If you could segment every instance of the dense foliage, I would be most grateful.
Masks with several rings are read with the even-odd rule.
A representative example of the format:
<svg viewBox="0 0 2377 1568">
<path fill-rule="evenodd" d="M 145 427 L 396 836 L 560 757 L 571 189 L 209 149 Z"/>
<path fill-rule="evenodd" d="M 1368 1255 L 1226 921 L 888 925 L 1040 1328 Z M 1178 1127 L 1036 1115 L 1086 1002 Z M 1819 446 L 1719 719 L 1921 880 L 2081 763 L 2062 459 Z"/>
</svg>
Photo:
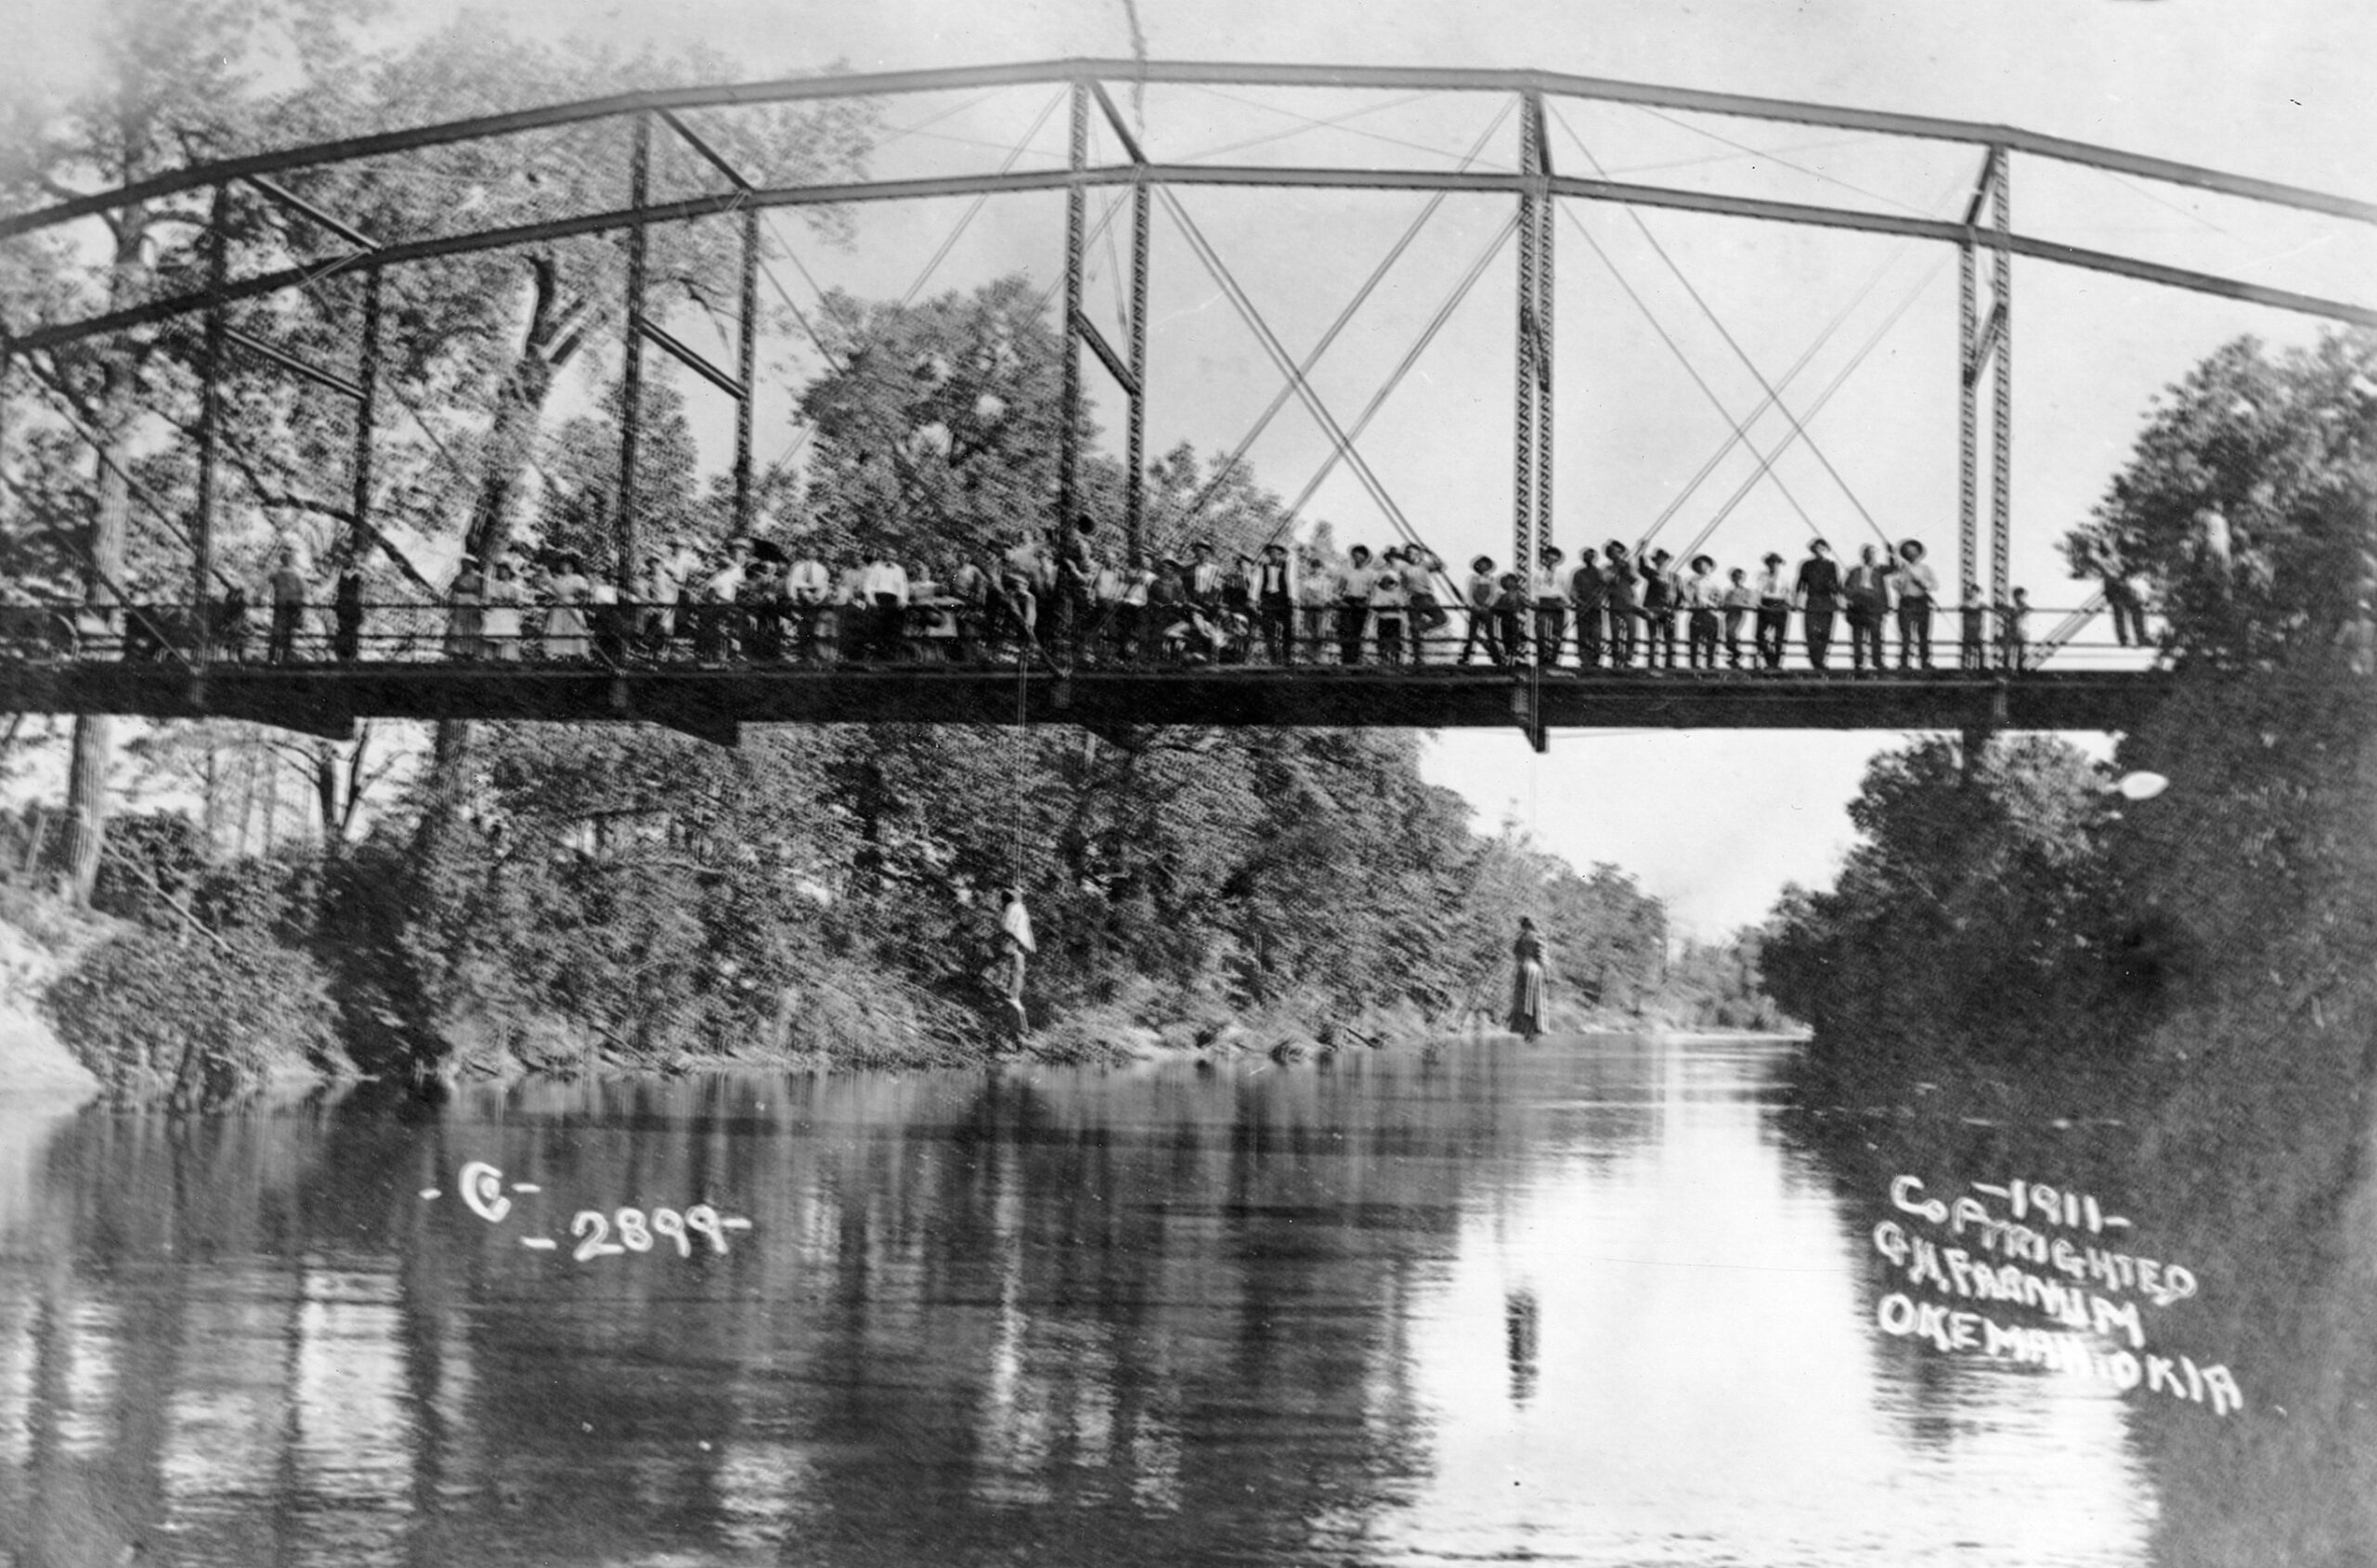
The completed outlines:
<svg viewBox="0 0 2377 1568">
<path fill-rule="evenodd" d="M 1906 1043 L 1909 1051 L 1942 1047 L 2007 1061 L 2076 1047 L 2117 991 L 2120 918 L 2102 836 L 2109 816 L 2093 766 L 2068 744 L 2044 736 L 1998 737 L 1976 758 L 1944 737 L 1925 740 L 1875 759 L 1850 813 L 1861 835 L 1831 890 L 1787 889 L 1765 938 L 1760 961 L 1767 990 L 1785 1011 L 1828 1036 Z"/>
<path fill-rule="evenodd" d="M 2121 742 L 2114 771 L 2151 770 L 2174 780 L 2167 795 L 2126 808 L 2104 792 L 2111 777 L 2057 741 L 1997 736 L 1976 759 L 1947 740 L 1926 741 L 1877 760 L 1851 813 L 1863 836 L 1830 891 L 1789 890 L 1771 923 L 1760 962 L 1768 990 L 1786 1010 L 1817 1027 L 1820 1055 L 1977 1063 L 2000 1069 L 2051 1054 L 2104 1060 L 2137 1054 L 2180 1008 L 2219 1004 L 2293 975 L 2308 987 L 2332 984 L 2333 955 L 2377 947 L 2377 914 L 2358 888 L 2369 854 L 2370 598 L 2377 584 L 2377 338 L 2355 331 L 2278 356 L 2249 339 L 2223 347 L 2156 403 L 2126 467 L 2066 548 L 2077 570 L 2114 560 L 2136 575 L 2163 615 L 2182 679 L 2164 710 Z"/>
<path fill-rule="evenodd" d="M 2137 575 L 2163 616 L 2179 652 L 2215 664 L 2294 665 L 2324 657 L 2365 618 L 2377 586 L 2377 545 L 2370 527 L 2377 510 L 2377 334 L 2360 330 L 2328 334 L 2314 346 L 2275 354 L 2250 337 L 2222 347 L 2156 400 L 2130 459 L 2088 522 L 2067 536 L 2066 551 L 2079 574 L 2110 557 Z"/>
<path fill-rule="evenodd" d="M 97 849 L 111 744 L 104 724 L 83 726 L 75 758 L 75 881 L 100 907 L 150 927 L 105 960 L 129 996 L 147 997 L 184 950 L 227 977 L 265 948 L 313 967 L 253 982 L 295 1004 L 331 989 L 367 1055 L 444 1054 L 488 1067 L 669 1062 L 715 1049 L 864 1049 L 916 1060 L 980 1038 L 991 1006 L 996 889 L 1021 886 L 1042 937 L 1029 991 L 1034 1014 L 1139 1025 L 1256 1012 L 1302 1029 L 1372 1015 L 1413 1026 L 1495 1014 L 1516 916 L 1532 912 L 1552 942 L 1557 998 L 1635 1009 L 1657 991 L 1666 945 L 1659 906 L 1609 867 L 1582 875 L 1512 837 L 1478 838 L 1459 798 L 1420 782 L 1412 738 L 1255 731 L 756 730 L 732 753 L 655 730 L 442 725 L 435 735 L 261 745 L 204 727 L 143 738 L 131 759 L 204 800 L 199 822 L 166 813 L 127 820 Z M 574 549 L 605 577 L 617 564 L 623 236 L 606 230 L 389 269 L 374 533 L 357 550 L 375 603 L 439 591 L 457 554 L 521 541 Z M 399 43 L 370 30 L 370 0 L 106 0 L 107 64 L 78 97 L 11 100 L 22 132 L 0 163 L 0 201 L 19 211 L 204 158 L 675 82 L 725 79 L 746 62 L 528 43 L 480 16 Z M 757 474 L 759 537 L 845 566 L 880 549 L 926 568 L 1050 535 L 1056 517 L 1061 343 L 1047 286 L 1013 275 L 968 291 L 893 301 L 838 293 L 764 325 L 791 339 L 797 431 L 761 432 L 761 448 L 802 455 Z M 190 324 L 27 362 L 5 388 L 14 483 L 0 501 L 0 562 L 69 597 L 111 574 L 134 595 L 185 593 L 187 564 L 131 526 L 182 528 L 194 496 L 199 332 Z M 388 242 L 614 207 L 634 127 L 623 120 L 349 161 L 290 175 L 296 195 Z M 347 408 L 243 356 L 220 382 L 217 575 L 250 586 L 281 545 L 318 565 L 349 551 Z M 107 256 L 38 237 L 0 247 L 14 323 L 38 322 L 194 286 L 206 263 L 204 191 L 134 205 Z M 703 473 L 672 365 L 647 358 L 635 536 L 641 550 L 702 560 L 737 526 L 719 475 Z M 878 130 L 876 105 L 859 100 L 696 115 L 701 136 L 763 186 L 835 182 L 861 173 Z M 1208 539 L 1226 557 L 1282 536 L 1294 521 L 1243 463 L 1179 447 L 1149 463 L 1146 542 L 1158 551 Z M 651 308 L 720 323 L 734 298 L 736 225 L 684 223 L 649 231 Z M 318 824 L 305 847 L 225 861 L 216 818 L 231 771 L 274 781 L 287 759 L 304 768 Z M 346 364 L 363 282 L 344 274 L 243 308 L 240 329 L 306 360 Z M 235 186 L 221 214 L 232 267 L 244 273 L 320 257 L 325 239 L 296 209 Z M 1076 502 L 1117 553 L 1126 474 L 1109 458 L 1084 460 Z M 716 188 L 716 173 L 669 135 L 652 142 L 651 200 Z M 814 240 L 840 239 L 845 214 L 804 207 Z M 188 999 L 230 1006 L 236 985 L 204 978 Z M 131 1027 L 77 991 L 78 1020 Z M 417 775 L 363 804 L 399 757 Z"/>
</svg>

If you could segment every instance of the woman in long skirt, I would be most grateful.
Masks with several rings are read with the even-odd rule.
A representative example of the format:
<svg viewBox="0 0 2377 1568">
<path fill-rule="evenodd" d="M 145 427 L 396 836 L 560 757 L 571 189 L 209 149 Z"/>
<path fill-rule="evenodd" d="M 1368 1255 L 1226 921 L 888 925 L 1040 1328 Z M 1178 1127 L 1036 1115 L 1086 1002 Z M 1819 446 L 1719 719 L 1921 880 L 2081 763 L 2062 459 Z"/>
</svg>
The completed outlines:
<svg viewBox="0 0 2377 1568">
<path fill-rule="evenodd" d="M 519 657 L 523 626 L 522 608 L 526 597 L 509 561 L 498 561 L 484 591 L 484 606 L 480 616 L 486 658 L 497 661 L 516 661 Z"/>
<path fill-rule="evenodd" d="M 588 620 L 584 607 L 589 598 L 590 585 L 582 571 L 580 560 L 574 552 L 562 552 L 546 586 L 550 600 L 544 619 L 544 654 L 547 659 L 577 662 L 588 657 Z"/>
<path fill-rule="evenodd" d="M 485 579 L 476 558 L 464 556 L 449 590 L 448 622 L 445 652 L 448 660 L 476 660 L 483 654 L 483 608 L 485 601 Z"/>
<path fill-rule="evenodd" d="M 1513 952 L 1515 963 L 1509 1028 L 1523 1038 L 1532 1040 L 1541 1034 L 1547 976 L 1543 946 L 1530 917 L 1522 917 Z"/>
</svg>

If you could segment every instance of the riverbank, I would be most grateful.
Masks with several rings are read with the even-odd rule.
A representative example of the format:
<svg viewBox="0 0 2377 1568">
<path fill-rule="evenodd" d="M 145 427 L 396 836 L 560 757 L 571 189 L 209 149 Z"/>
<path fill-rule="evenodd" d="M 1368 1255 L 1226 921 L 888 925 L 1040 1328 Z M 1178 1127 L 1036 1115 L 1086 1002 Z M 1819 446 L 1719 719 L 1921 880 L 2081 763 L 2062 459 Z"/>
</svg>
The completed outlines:
<svg viewBox="0 0 2377 1568">
<path fill-rule="evenodd" d="M 1242 1012 L 1131 986 L 1128 998 L 1057 1013 L 1019 1040 L 981 1017 L 925 994 L 898 977 L 827 961 L 782 991 L 772 1016 L 747 1032 L 663 1050 L 535 1003 L 500 975 L 480 970 L 458 976 L 440 1004 L 404 995 L 388 953 L 331 948 L 317 956 L 248 928 L 224 935 L 193 926 L 173 933 L 83 912 L 18 888 L 0 889 L 0 1082 L 10 1095 L 106 1095 L 121 1103 L 207 1106 L 366 1077 L 407 1077 L 458 1085 L 526 1081 L 630 1081 L 752 1070 L 822 1073 L 998 1065 L 1123 1067 L 1257 1059 L 1287 1065 L 1505 1033 L 1484 1013 L 1446 1020 L 1401 999 L 1344 1011 L 1310 991 Z M 1561 1034 L 1675 1033 L 1659 1010 L 1554 1004 L 1549 1031 Z"/>
<path fill-rule="evenodd" d="M 100 1082 L 63 1042 L 42 1009 L 49 991 L 84 952 L 105 939 L 115 923 L 96 917 L 74 917 L 61 906 L 48 905 L 11 889 L 0 888 L 0 1082 L 11 1101 L 63 1100 L 71 1103 L 97 1094 Z"/>
</svg>

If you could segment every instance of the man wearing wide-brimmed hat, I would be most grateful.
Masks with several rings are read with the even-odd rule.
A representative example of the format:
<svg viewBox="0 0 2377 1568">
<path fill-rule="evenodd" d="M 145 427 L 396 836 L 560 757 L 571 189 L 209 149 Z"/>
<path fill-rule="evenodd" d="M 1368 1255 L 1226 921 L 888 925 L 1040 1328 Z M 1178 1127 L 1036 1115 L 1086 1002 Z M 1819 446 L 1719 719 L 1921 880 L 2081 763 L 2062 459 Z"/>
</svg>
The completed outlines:
<svg viewBox="0 0 2377 1568">
<path fill-rule="evenodd" d="M 1608 624 L 1610 662 L 1613 668 L 1630 668 L 1638 640 L 1637 579 L 1625 545 L 1613 538 L 1603 549 L 1607 566 L 1604 576 L 1605 611 Z"/>
<path fill-rule="evenodd" d="M 1898 667 L 1907 669 L 1917 656 L 1921 668 L 1932 668 L 1932 616 L 1938 594 L 1937 573 L 1925 562 L 1926 549 L 1920 541 L 1910 538 L 1898 545 L 1898 560 L 1890 571 L 1898 600 L 1897 614 L 1900 640 Z"/>
<path fill-rule="evenodd" d="M 1831 559 L 1828 542 L 1820 538 L 1811 541 L 1809 558 L 1800 564 L 1796 580 L 1794 597 L 1802 616 L 1803 634 L 1810 668 L 1821 672 L 1827 668 L 1828 651 L 1841 599 L 1841 578 L 1838 565 Z"/>
<path fill-rule="evenodd" d="M 1888 567 L 1879 561 L 1874 545 L 1866 545 L 1860 548 L 1858 562 L 1845 573 L 1843 582 L 1845 610 L 1851 643 L 1853 671 L 1863 672 L 1869 657 L 1877 673 L 1883 668 L 1883 628 L 1889 610 Z"/>
<path fill-rule="evenodd" d="M 1493 558 L 1480 555 L 1473 559 L 1472 569 L 1463 585 L 1463 599 L 1468 619 L 1466 634 L 1456 662 L 1461 665 L 1469 664 L 1475 651 L 1482 645 L 1490 662 L 1499 665 L 1505 661 L 1494 624 L 1493 606 L 1499 589 Z"/>
<path fill-rule="evenodd" d="M 1767 670 L 1780 669 L 1786 641 L 1792 586 L 1784 570 L 1786 557 L 1772 551 L 1762 558 L 1762 569 L 1754 582 L 1757 598 L 1754 640 L 1758 663 Z"/>
<path fill-rule="evenodd" d="M 1363 638 L 1368 628 L 1370 601 L 1377 576 L 1368 547 L 1357 544 L 1351 549 L 1347 566 L 1338 575 L 1337 632 L 1341 665 L 1353 666 L 1362 663 Z"/>
<path fill-rule="evenodd" d="M 1643 618 L 1646 632 L 1644 667 L 1674 669 L 1676 654 L 1676 617 L 1682 582 L 1672 567 L 1670 552 L 1657 549 L 1638 562 L 1638 572 L 1643 587 Z"/>
<path fill-rule="evenodd" d="M 1592 550 L 1589 546 L 1581 550 L 1578 564 L 1568 577 L 1569 596 L 1575 618 L 1575 632 L 1580 669 L 1595 669 L 1601 665 L 1604 643 L 1604 609 L 1607 594 L 1605 579 Z"/>
<path fill-rule="evenodd" d="M 1265 545 L 1256 582 L 1255 608 L 1268 661 L 1275 666 L 1285 666 L 1292 661 L 1295 575 L 1287 546 L 1274 539 Z"/>
<path fill-rule="evenodd" d="M 1705 553 L 1694 556 L 1680 588 L 1679 600 L 1687 619 L 1687 663 L 1690 669 L 1712 671 L 1716 668 L 1720 603 L 1722 591 L 1716 582 L 1714 559 Z"/>
<path fill-rule="evenodd" d="M 1567 588 L 1561 567 L 1565 554 L 1558 547 L 1547 544 L 1539 549 L 1538 567 L 1530 583 L 1535 622 L 1536 662 L 1542 669 L 1558 667 L 1566 634 Z"/>
</svg>

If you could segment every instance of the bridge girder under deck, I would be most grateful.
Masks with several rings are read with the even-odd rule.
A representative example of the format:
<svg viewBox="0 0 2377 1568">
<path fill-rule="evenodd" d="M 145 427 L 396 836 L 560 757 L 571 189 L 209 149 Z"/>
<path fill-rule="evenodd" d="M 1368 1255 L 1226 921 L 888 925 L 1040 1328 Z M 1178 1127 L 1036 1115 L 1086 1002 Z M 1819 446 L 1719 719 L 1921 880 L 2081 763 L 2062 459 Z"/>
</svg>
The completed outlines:
<svg viewBox="0 0 2377 1568">
<path fill-rule="evenodd" d="M 744 723 L 1010 723 L 1018 711 L 1018 679 L 1012 669 L 608 669 L 214 665 L 201 671 L 173 664 L 84 664 L 0 669 L 0 710 L 244 719 L 311 733 L 345 736 L 358 719 L 572 722 L 649 721 L 730 745 Z M 2152 672 L 2038 671 L 2015 676 L 1942 671 L 1928 675 L 1732 677 L 1559 672 L 1537 685 L 1542 722 L 1549 730 L 1629 728 L 1811 730 L 2132 730 L 2168 691 L 2167 678 Z M 1035 672 L 1022 684 L 1025 720 L 1110 731 L 1137 725 L 1518 729 L 1525 723 L 1527 686 L 1508 672 L 1214 669 Z"/>
</svg>

